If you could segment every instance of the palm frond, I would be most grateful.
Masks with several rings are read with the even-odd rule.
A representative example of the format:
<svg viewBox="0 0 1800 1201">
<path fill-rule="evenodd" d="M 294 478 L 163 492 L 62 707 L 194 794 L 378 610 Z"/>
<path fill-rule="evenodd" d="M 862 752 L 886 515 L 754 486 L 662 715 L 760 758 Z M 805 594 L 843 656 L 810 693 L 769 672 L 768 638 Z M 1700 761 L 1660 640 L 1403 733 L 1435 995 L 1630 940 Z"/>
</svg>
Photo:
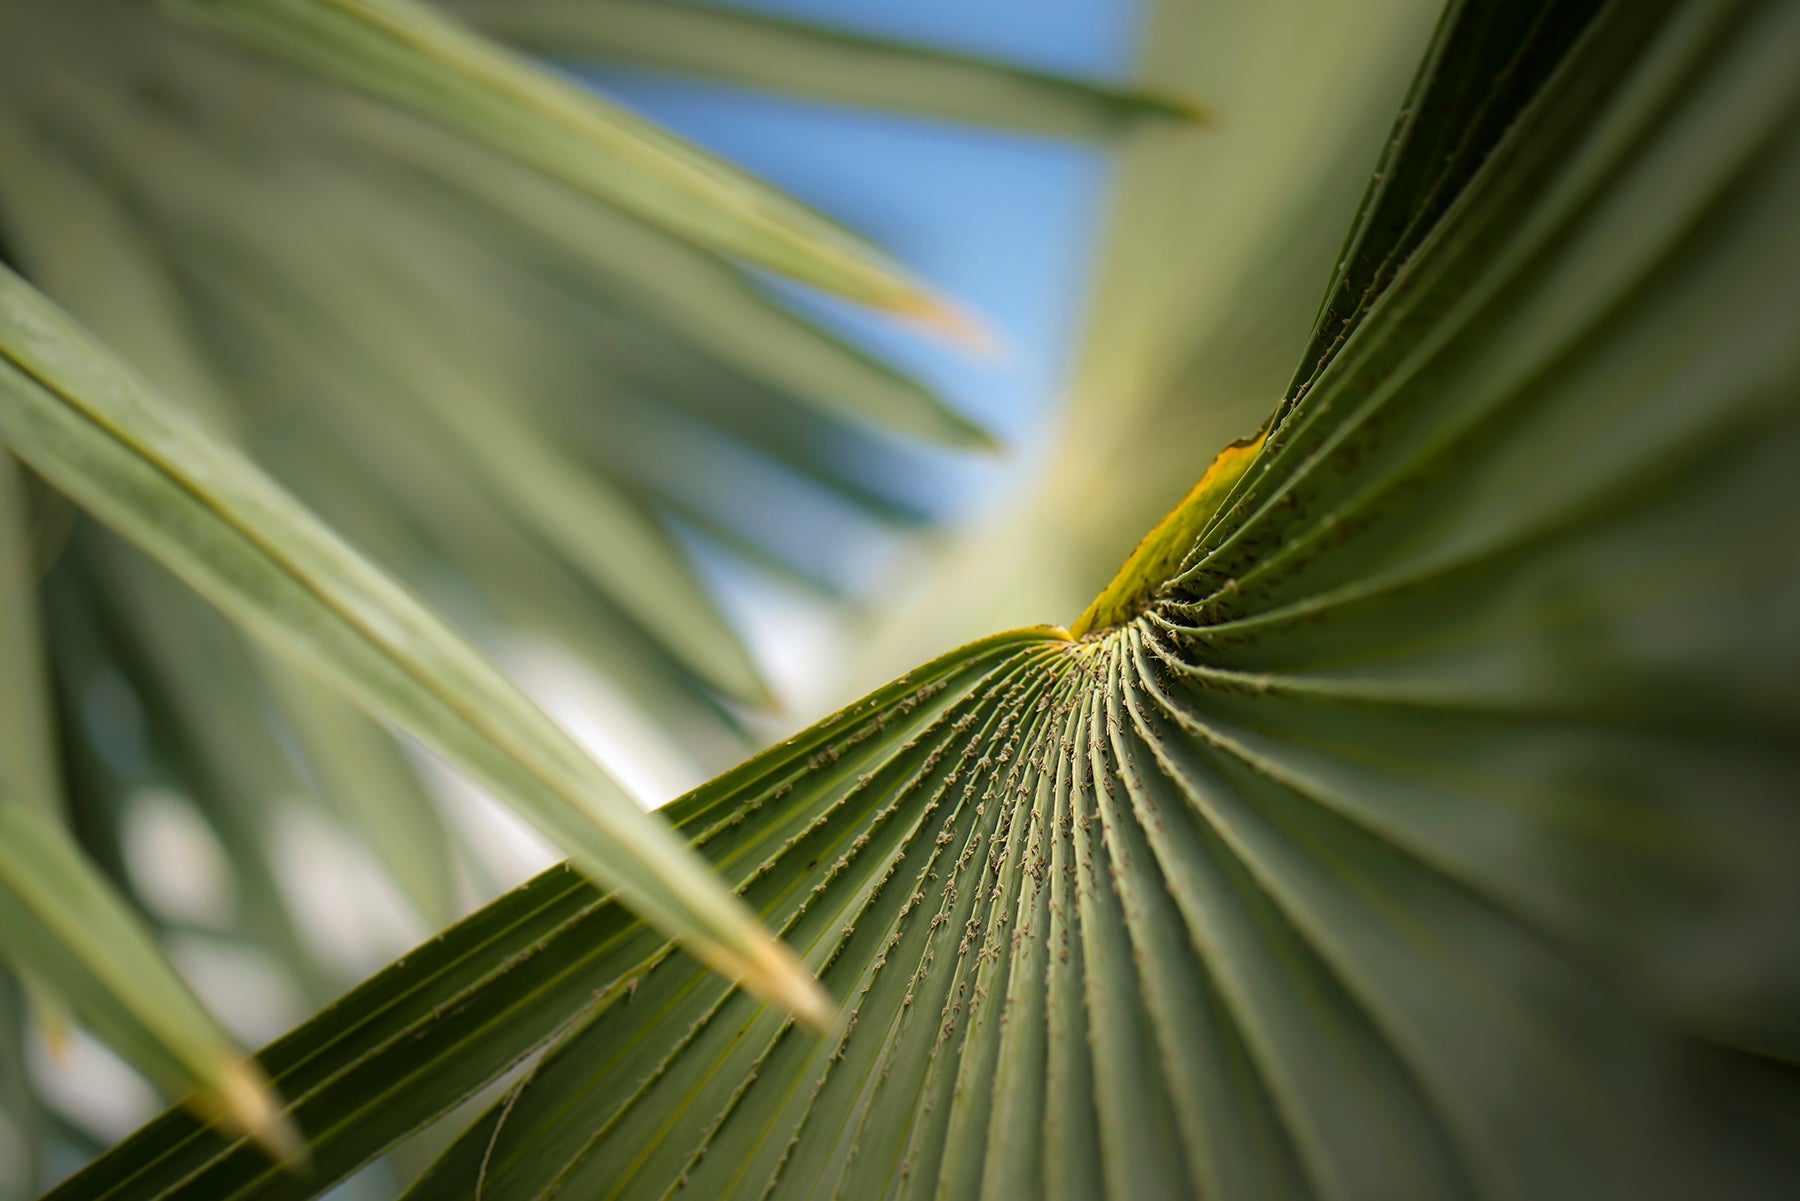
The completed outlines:
<svg viewBox="0 0 1800 1201">
<path fill-rule="evenodd" d="M 1515 12 L 1469 3 L 1441 29 L 1343 260 L 1362 292 L 1346 307 L 1328 293 L 1313 346 L 1263 443 L 1226 489 L 1177 513 L 1192 545 L 1157 588 L 1136 587 L 1081 639 L 1049 627 L 1000 635 L 953 651 L 675 802 L 669 816 L 845 1004 L 843 1020 L 823 1038 L 707 973 L 565 869 L 555 869 L 419 951 L 264 1053 L 319 1154 L 320 1176 L 302 1186 L 175 1113 L 128 1140 L 56 1196 L 295 1197 L 327 1186 L 403 1133 L 548 1046 L 411 1191 L 413 1198 L 702 1195 L 1392 1197 L 1765 1196 L 1791 1178 L 1800 967 L 1786 929 L 1796 898 L 1800 634 L 1787 598 L 1800 583 L 1790 532 L 1800 527 L 1795 195 L 1800 194 L 1800 18 L 1790 4 L 1669 2 Z M 1380 219 L 1394 196 L 1430 214 L 1423 226 Z M 1451 128 L 1482 142 L 1442 154 Z"/>
</svg>

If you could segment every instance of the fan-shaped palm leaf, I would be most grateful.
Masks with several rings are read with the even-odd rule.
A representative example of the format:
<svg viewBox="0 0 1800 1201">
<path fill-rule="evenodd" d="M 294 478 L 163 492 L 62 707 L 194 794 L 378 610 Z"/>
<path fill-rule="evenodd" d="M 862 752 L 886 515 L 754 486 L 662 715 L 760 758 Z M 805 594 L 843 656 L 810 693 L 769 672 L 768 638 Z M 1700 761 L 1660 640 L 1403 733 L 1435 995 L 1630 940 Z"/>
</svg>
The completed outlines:
<svg viewBox="0 0 1800 1201">
<path fill-rule="evenodd" d="M 845 1004 L 837 1030 L 821 1039 L 690 962 L 563 869 L 551 872 L 426 947 L 264 1053 L 319 1154 L 321 1178 L 302 1185 L 171 1114 L 79 1176 L 58 1196 L 295 1196 L 326 1184 L 549 1040 L 549 1048 L 412 1190 L 412 1197 L 701 1196 L 1401 1197 L 1762 1196 L 1790 1178 L 1800 970 L 1788 932 L 1799 831 L 1796 691 L 1800 428 L 1800 257 L 1790 217 L 1800 186 L 1800 18 L 1790 4 L 1673 2 L 1573 8 L 1465 5 L 1439 35 L 1357 224 L 1296 385 L 1253 455 L 1234 452 L 1136 557 L 1083 636 L 1024 629 L 956 650 L 674 803 L 669 815 Z M 1194 535 L 1173 571 L 1163 551 L 1182 529 Z"/>
</svg>

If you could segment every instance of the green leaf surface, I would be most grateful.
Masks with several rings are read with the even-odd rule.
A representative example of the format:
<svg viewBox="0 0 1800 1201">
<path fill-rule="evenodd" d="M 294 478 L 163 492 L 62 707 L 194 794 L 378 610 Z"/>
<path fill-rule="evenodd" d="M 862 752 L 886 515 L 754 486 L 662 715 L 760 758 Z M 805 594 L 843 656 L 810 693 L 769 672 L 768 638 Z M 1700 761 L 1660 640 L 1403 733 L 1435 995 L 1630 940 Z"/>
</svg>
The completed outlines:
<svg viewBox="0 0 1800 1201">
<path fill-rule="evenodd" d="M 651 919 L 720 969 L 815 1013 L 820 1008 L 809 981 L 656 818 L 649 816 L 560 730 L 447 627 L 323 527 L 250 464 L 181 417 L 90 341 L 72 322 L 8 271 L 0 274 L 0 439 L 42 474 L 177 573 L 246 627 L 346 692 L 371 712 L 410 729 L 535 823 L 594 875 L 617 887 Z"/>
<path fill-rule="evenodd" d="M 150 931 L 88 861 L 55 817 L 8 794 L 0 796 L 0 952 L 51 993 L 168 1096 L 180 1097 L 204 1115 L 254 1137 L 263 1147 L 284 1157 L 299 1158 L 303 1144 L 260 1071 L 237 1050 L 163 956 Z"/>
<path fill-rule="evenodd" d="M 240 1143 L 232 1143 L 181 1111 L 171 1111 L 64 1186 L 61 1196 L 311 1196 L 495 1078 L 583 1015 L 655 1013 L 638 1005 L 636 977 L 658 963 L 712 996 L 730 991 L 702 967 L 685 974 L 668 944 L 566 867 L 555 868 L 500 899 L 380 973 L 258 1056 L 308 1133 L 313 1165 L 304 1178 L 281 1172 Z M 811 809 L 843 787 L 838 768 L 887 758 L 899 741 L 934 726 L 1018 655 L 1063 644 L 1052 631 L 1025 631 L 990 639 L 945 657 L 695 791 L 663 810 L 709 860 L 739 883 L 757 880 L 790 912 L 806 898 L 775 865 L 797 846 L 812 854 L 819 837 L 795 838 L 815 824 Z M 759 797 L 757 821 L 737 811 L 746 795 Z M 877 795 L 872 790 L 853 807 L 859 814 Z"/>
<path fill-rule="evenodd" d="M 36 594 L 38 567 L 23 473 L 14 457 L 0 450 L 0 804 L 30 805 L 52 820 L 60 820 L 66 808 L 55 752 L 48 682 Z M 29 972 L 23 979 L 26 1000 L 52 1046 L 67 1040 L 69 1021 L 64 1005 Z"/>
<path fill-rule="evenodd" d="M 494 904 L 267 1050 L 264 1063 L 320 1138 L 317 1179 L 285 1181 L 178 1114 L 162 1118 L 68 1184 L 56 1197 L 299 1197 L 320 1190 L 405 1132 L 543 1050 L 409 1193 L 424 1198 L 666 1197 L 1443 1198 L 1759 1198 L 1779 1194 L 1800 1168 L 1800 958 L 1790 932 L 1800 831 L 1800 475 L 1800 244 L 1791 215 L 1800 192 L 1800 10 L 1777 0 L 1608 4 L 1583 28 L 1516 24 L 1508 36 L 1555 61 L 1447 178 L 1454 191 L 1385 284 L 1354 309 L 1225 496 L 1179 516 L 1202 527 L 1163 583 L 1078 640 L 1045 628 L 998 636 L 939 659 L 670 805 L 669 816 L 846 1004 L 839 1024 L 821 1037 L 709 975 L 561 868 Z M 1387 166 L 1405 174 L 1467 110 L 1431 104 Z M 1476 60 L 1500 96 L 1517 55 L 1493 45 Z M 1430 72 L 1461 72 L 1460 51 L 1430 57 Z"/>
<path fill-rule="evenodd" d="M 62 813 L 62 791 L 56 763 L 36 591 L 39 567 L 35 561 L 23 475 L 17 462 L 8 454 L 0 453 L 0 792 L 16 803 L 34 806 L 51 816 Z"/>
<path fill-rule="evenodd" d="M 0 180 L 0 213 L 30 252 L 22 265 L 117 352 L 138 367 L 215 434 L 242 439 L 239 417 L 181 321 L 183 309 L 175 282 L 128 208 L 25 125 L 0 117 L 0 141 L 9 169 Z M 277 694 L 327 791 L 357 826 L 367 831 L 371 847 L 433 926 L 453 917 L 445 836 L 434 806 L 389 739 L 345 704 L 270 655 L 257 664 Z M 230 735 L 216 725 L 198 750 L 218 746 L 249 770 L 226 773 L 240 802 L 247 795 L 237 788 L 258 773 L 251 747 L 275 752 L 261 770 L 265 779 L 285 764 L 264 729 L 245 736 L 241 726 Z M 242 656 L 228 639 L 200 664 L 174 656 L 170 674 L 198 670 L 216 684 Z M 119 578 L 97 575 L 97 588 L 137 594 L 139 563 L 120 561 Z M 241 694 L 219 699 L 217 711 L 240 723 L 264 716 Z M 181 599 L 163 603 L 143 609 L 145 622 L 179 613 Z M 8 611 L 28 615 L 29 604 Z"/>
<path fill-rule="evenodd" d="M 752 10 L 652 0 L 454 0 L 453 11 L 492 36 L 551 58 L 593 59 L 643 65 L 844 104 L 891 109 L 1057 137 L 1102 138 L 1126 132 L 1146 120 L 1196 122 L 1206 117 L 1198 103 L 1149 90 L 1102 84 L 1013 65 L 989 58 L 867 35 Z"/>
<path fill-rule="evenodd" d="M 1600 6 L 1597 0 L 1579 0 L 1554 6 L 1479 4 L 1460 8 L 1459 19 L 1443 21 L 1401 110 L 1339 257 L 1309 346 L 1302 354 L 1300 372 L 1289 388 L 1293 393 L 1326 363 L 1365 308 L 1379 295 L 1459 193 L 1506 126 L 1516 118 L 1560 60 L 1554 48 L 1580 32 Z"/>
<path fill-rule="evenodd" d="M 930 319 L 944 319 L 942 307 L 874 248 L 784 195 L 630 113 L 548 73 L 414 0 L 168 0 L 173 10 L 428 118 L 543 171 L 682 237 L 857 301 Z"/>
</svg>

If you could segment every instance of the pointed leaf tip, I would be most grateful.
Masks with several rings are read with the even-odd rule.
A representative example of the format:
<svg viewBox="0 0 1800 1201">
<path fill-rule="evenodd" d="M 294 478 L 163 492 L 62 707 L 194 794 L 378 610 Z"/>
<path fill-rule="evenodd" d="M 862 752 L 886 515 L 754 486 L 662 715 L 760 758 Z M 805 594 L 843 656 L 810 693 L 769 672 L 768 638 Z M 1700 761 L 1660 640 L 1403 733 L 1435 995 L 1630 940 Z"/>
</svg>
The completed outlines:
<svg viewBox="0 0 1800 1201">
<path fill-rule="evenodd" d="M 214 1124 L 247 1136 L 290 1173 L 303 1174 L 309 1166 L 310 1158 L 306 1143 L 298 1127 L 286 1110 L 284 1103 L 263 1072 L 253 1061 L 243 1060 L 225 1065 L 212 1085 L 195 1096 L 189 1104 L 203 1117 Z"/>
<path fill-rule="evenodd" d="M 838 1006 L 817 978 L 783 942 L 772 941 L 766 944 L 769 953 L 766 965 L 757 965 L 767 974 L 768 995 L 791 1012 L 798 1021 L 821 1032 L 831 1027 L 838 1018 Z"/>
<path fill-rule="evenodd" d="M 1217 113 L 1209 104 L 1196 98 L 1188 97 L 1177 97 L 1172 102 L 1173 111 L 1182 121 L 1195 126 L 1210 127 L 1217 124 Z"/>
<path fill-rule="evenodd" d="M 794 1016 L 796 1020 L 818 1031 L 825 1031 L 836 1021 L 838 1014 L 836 1003 L 814 974 L 786 944 L 774 938 L 764 938 L 750 948 L 747 955 L 719 944 L 689 944 L 688 950 L 715 970 L 734 978 L 745 991 L 776 1005 Z"/>
<path fill-rule="evenodd" d="M 1006 449 L 1006 442 L 979 424 L 954 414 L 947 414 L 953 421 L 953 439 L 946 443 L 949 448 L 990 455 L 1000 453 Z"/>
<path fill-rule="evenodd" d="M 990 362 L 1004 362 L 1008 348 L 991 326 L 971 310 L 921 288 L 893 304 L 891 311 L 915 324 L 929 334 Z"/>
</svg>

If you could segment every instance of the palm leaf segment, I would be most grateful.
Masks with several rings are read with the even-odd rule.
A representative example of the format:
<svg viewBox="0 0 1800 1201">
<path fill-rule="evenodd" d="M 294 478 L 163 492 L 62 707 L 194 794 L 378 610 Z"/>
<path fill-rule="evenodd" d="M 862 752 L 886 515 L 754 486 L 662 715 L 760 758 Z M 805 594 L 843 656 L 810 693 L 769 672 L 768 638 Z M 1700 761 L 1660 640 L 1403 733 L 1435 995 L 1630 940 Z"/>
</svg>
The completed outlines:
<svg viewBox="0 0 1800 1201">
<path fill-rule="evenodd" d="M 845 1018 L 821 1039 L 705 972 L 563 869 L 549 873 L 418 952 L 263 1054 L 315 1148 L 322 1175 L 303 1184 L 171 1113 L 69 1184 L 59 1198 L 293 1196 L 335 1179 L 549 1039 L 553 1045 L 414 1187 L 413 1197 L 651 1196 L 1482 1197 L 1768 1195 L 1792 1100 L 1800 1018 L 1792 937 L 1799 645 L 1791 537 L 1800 524 L 1796 258 L 1790 213 L 1800 180 L 1800 16 L 1790 4 L 1611 4 L 1595 14 L 1470 5 L 1444 27 L 1346 254 L 1315 349 L 1261 449 L 1208 515 L 1177 570 L 1078 641 L 1053 628 L 1002 635 L 953 652 L 673 804 L 669 815 L 841 998 Z"/>
</svg>

